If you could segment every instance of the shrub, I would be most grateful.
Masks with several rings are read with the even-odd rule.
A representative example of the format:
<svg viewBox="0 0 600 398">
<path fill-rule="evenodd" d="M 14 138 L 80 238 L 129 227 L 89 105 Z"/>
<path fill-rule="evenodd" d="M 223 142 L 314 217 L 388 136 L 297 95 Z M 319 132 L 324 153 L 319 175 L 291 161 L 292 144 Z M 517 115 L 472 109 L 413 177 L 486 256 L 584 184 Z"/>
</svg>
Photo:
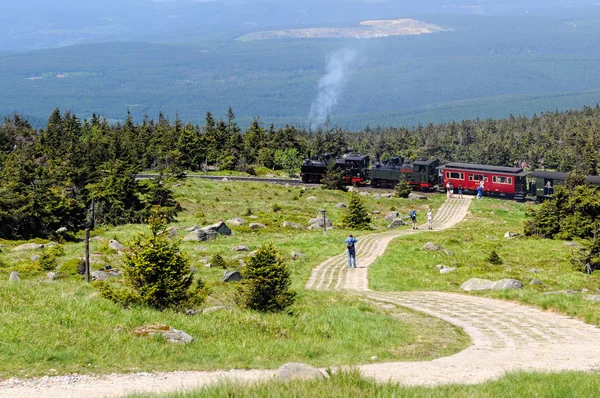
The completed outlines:
<svg viewBox="0 0 600 398">
<path fill-rule="evenodd" d="M 242 272 L 244 278 L 239 286 L 240 291 L 244 306 L 257 311 L 266 312 L 275 312 L 283 310 L 293 304 L 295 297 L 295 293 L 289 289 L 291 282 L 290 271 L 288 266 L 283 260 L 276 248 L 272 244 L 268 244 L 259 248 L 256 253 L 249 261 L 247 265 Z"/>
<path fill-rule="evenodd" d="M 64 248 L 60 245 L 56 245 L 44 251 L 41 255 L 39 261 L 40 268 L 45 271 L 50 271 L 55 269 L 57 265 L 57 257 L 64 255 Z"/>
<path fill-rule="evenodd" d="M 85 274 L 85 260 L 76 258 L 66 261 L 57 268 L 60 272 L 70 276 L 82 275 Z"/>
<path fill-rule="evenodd" d="M 501 265 L 502 263 L 502 261 L 499 256 L 495 250 L 492 250 L 486 258 L 486 261 L 494 265 Z"/>
<path fill-rule="evenodd" d="M 408 183 L 404 181 L 401 181 L 396 185 L 395 190 L 395 196 L 399 198 L 408 198 L 410 194 L 412 191 L 412 189 Z"/>
<path fill-rule="evenodd" d="M 220 254 L 216 254 L 212 256 L 210 262 L 211 266 L 216 268 L 217 267 L 223 268 L 227 268 L 227 263 Z"/>
<path fill-rule="evenodd" d="M 164 216 L 160 214 L 160 209 L 154 209 L 152 215 L 148 220 L 151 231 L 150 236 L 140 236 L 130 245 L 131 251 L 127 253 L 124 262 L 124 288 L 116 290 L 107 284 L 99 284 L 98 287 L 104 297 L 127 306 L 133 304 L 144 304 L 158 309 L 177 308 L 187 304 L 198 304 L 203 301 L 207 293 L 202 281 L 198 280 L 196 286 L 192 287 L 193 279 L 188 260 L 184 253 L 180 252 L 179 247 L 168 240 Z"/>
<path fill-rule="evenodd" d="M 349 204 L 343 217 L 343 224 L 347 227 L 357 229 L 370 229 L 371 218 L 362 201 L 358 194 L 352 191 Z"/>
<path fill-rule="evenodd" d="M 341 190 L 346 191 L 347 189 L 344 184 L 344 180 L 343 179 L 345 171 L 344 169 L 338 169 L 336 166 L 335 160 L 331 160 L 328 164 L 325 175 L 324 174 L 321 181 L 322 185 L 322 189 L 333 190 Z"/>
</svg>

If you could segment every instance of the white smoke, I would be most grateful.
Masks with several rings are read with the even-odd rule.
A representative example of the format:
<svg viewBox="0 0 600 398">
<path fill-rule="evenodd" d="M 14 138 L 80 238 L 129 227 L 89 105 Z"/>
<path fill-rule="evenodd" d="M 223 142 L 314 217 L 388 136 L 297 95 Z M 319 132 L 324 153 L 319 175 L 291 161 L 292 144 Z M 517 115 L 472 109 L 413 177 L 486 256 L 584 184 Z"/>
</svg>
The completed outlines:
<svg viewBox="0 0 600 398">
<path fill-rule="evenodd" d="M 346 81 L 348 68 L 356 58 L 357 54 L 356 50 L 345 49 L 329 55 L 326 67 L 326 74 L 319 80 L 318 87 L 319 92 L 316 98 L 312 101 L 309 117 L 311 124 L 317 126 L 324 123 L 334 107 L 337 103 L 340 92 Z"/>
</svg>

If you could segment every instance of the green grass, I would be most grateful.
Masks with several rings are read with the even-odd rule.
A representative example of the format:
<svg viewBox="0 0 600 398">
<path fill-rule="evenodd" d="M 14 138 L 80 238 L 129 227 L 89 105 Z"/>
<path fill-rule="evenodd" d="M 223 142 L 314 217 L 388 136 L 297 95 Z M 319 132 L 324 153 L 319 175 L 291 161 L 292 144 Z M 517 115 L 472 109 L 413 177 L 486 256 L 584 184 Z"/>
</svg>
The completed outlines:
<svg viewBox="0 0 600 398">
<path fill-rule="evenodd" d="M 341 294 L 317 292 L 302 292 L 291 309 L 291 313 L 265 314 L 249 311 L 225 311 L 193 316 L 171 311 L 160 312 L 147 308 L 134 308 L 126 310 L 100 297 L 92 287 L 74 280 L 52 281 L 37 279 L 18 283 L 0 282 L 0 378 L 14 376 L 30 377 L 51 374 L 186 370 L 204 370 L 242 368 L 276 368 L 289 361 L 307 362 L 317 366 L 332 366 L 372 362 L 371 357 L 376 356 L 378 361 L 430 359 L 451 354 L 464 348 L 469 340 L 463 332 L 441 321 L 404 311 L 400 320 L 355 298 Z M 184 330 L 195 338 L 194 342 L 185 346 L 168 343 L 159 338 L 134 336 L 132 332 L 138 327 L 150 324 L 165 324 Z M 421 333 L 429 325 L 435 325 L 435 333 Z"/>
<path fill-rule="evenodd" d="M 145 308 L 122 309 L 99 296 L 98 292 L 84 283 L 80 276 L 51 282 L 31 256 L 44 251 L 12 252 L 11 248 L 24 242 L 3 241 L 0 261 L 0 377 L 20 376 L 29 377 L 50 374 L 128 372 L 133 371 L 250 368 L 275 368 L 288 361 L 300 361 L 322 366 L 369 363 L 374 355 L 378 361 L 424 360 L 452 354 L 468 345 L 468 337 L 461 331 L 441 321 L 403 310 L 400 319 L 349 296 L 331 293 L 304 292 L 303 287 L 312 269 L 322 261 L 345 250 L 344 237 L 350 231 L 337 228 L 344 211 L 335 207 L 336 203 L 348 200 L 350 194 L 314 188 L 302 193 L 300 188 L 262 183 L 222 182 L 188 179 L 175 192 L 184 209 L 174 226 L 181 230 L 192 225 L 205 225 L 238 216 L 267 225 L 265 230 L 251 231 L 248 226 L 232 227 L 234 235 L 203 243 L 181 242 L 181 247 L 212 292 L 204 306 L 223 305 L 237 307 L 236 285 L 219 282 L 225 269 L 204 267 L 203 260 L 220 253 L 229 263 L 229 269 L 239 269 L 240 265 L 231 258 L 239 253 L 230 251 L 233 246 L 246 245 L 252 250 L 271 241 L 289 261 L 294 289 L 300 294 L 291 314 L 259 314 L 248 311 L 220 312 L 192 317 L 170 311 L 160 312 Z M 126 245 L 137 233 L 148 233 L 145 225 L 126 225 L 112 228 L 98 227 L 90 244 L 94 260 L 118 268 L 122 267 L 122 257 L 108 247 L 108 239 L 117 239 Z M 174 346 L 159 339 L 134 337 L 131 333 L 137 327 L 154 323 L 166 324 L 191 334 L 197 340 L 187 347 Z M 373 216 L 374 227 L 382 229 L 388 224 L 382 218 L 393 207 L 404 214 L 408 213 L 411 202 L 405 199 L 365 197 L 368 210 L 380 210 L 382 214 Z M 287 220 L 305 225 L 323 207 L 336 227 L 324 236 L 322 231 L 294 230 L 279 227 L 282 221 Z M 58 267 L 84 254 L 84 243 L 64 243 L 65 254 L 57 258 Z M 21 273 L 21 282 L 14 284 L 6 282 L 13 268 Z M 298 260 L 290 260 L 291 252 L 297 250 L 306 255 Z M 437 197 L 429 202 L 436 208 L 443 200 Z M 422 333 L 434 324 L 436 333 Z M 273 204 L 278 204 L 282 209 L 274 213 Z M 186 232 L 180 231 L 175 239 L 181 239 Z M 246 215 L 248 207 L 255 220 Z M 367 232 L 351 231 L 359 236 Z M 196 250 L 203 245 L 206 251 Z"/>
<path fill-rule="evenodd" d="M 600 311 L 597 303 L 583 300 L 580 294 L 571 295 L 561 294 L 544 295 L 543 293 L 570 289 L 580 293 L 585 288 L 597 295 L 600 291 L 600 276 L 584 274 L 573 269 L 569 261 L 572 248 L 565 245 L 563 241 L 521 237 L 510 239 L 503 238 L 506 231 L 521 233 L 526 205 L 504 200 L 487 199 L 472 202 L 469 215 L 453 229 L 425 234 L 417 234 L 395 240 L 389 247 L 385 255 L 376 260 L 370 269 L 370 287 L 376 290 L 389 291 L 421 290 L 461 292 L 460 285 L 465 281 L 474 277 L 496 280 L 507 278 L 518 279 L 524 283 L 524 289 L 470 293 L 486 296 L 514 300 L 548 309 L 553 309 L 582 319 L 589 323 L 600 325 Z M 451 251 L 453 255 L 449 256 L 441 251 L 427 251 L 420 249 L 428 240 Z M 496 251 L 503 263 L 499 265 L 493 265 L 485 261 L 492 250 Z M 435 267 L 439 264 L 457 268 L 456 272 L 444 275 Z M 533 278 L 543 281 L 546 286 L 528 285 Z"/>
<path fill-rule="evenodd" d="M 274 381 L 250 386 L 231 383 L 225 383 L 194 392 L 187 392 L 158 395 L 152 394 L 135 394 L 129 398 L 148 398 L 152 397 L 175 398 L 194 398 L 198 397 L 209 398 L 256 398 L 261 397 L 286 398 L 313 397 L 317 396 L 332 398 L 370 397 L 409 398 L 417 397 L 438 398 L 454 397 L 459 398 L 510 398 L 514 397 L 577 398 L 597 397 L 600 383 L 600 373 L 568 372 L 553 374 L 512 373 L 499 380 L 476 385 L 446 385 L 438 387 L 407 387 L 389 383 L 377 384 L 371 379 L 363 378 L 357 371 L 347 371 L 332 375 L 328 380 L 281 382 Z"/>
</svg>

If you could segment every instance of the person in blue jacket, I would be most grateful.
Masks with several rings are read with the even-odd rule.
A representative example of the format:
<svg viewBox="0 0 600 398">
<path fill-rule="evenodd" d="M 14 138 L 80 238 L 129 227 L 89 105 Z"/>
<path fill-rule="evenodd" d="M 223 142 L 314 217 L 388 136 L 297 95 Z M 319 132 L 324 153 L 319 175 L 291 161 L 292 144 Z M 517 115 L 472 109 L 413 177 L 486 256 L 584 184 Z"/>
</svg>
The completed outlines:
<svg viewBox="0 0 600 398">
<path fill-rule="evenodd" d="M 351 268 L 356 268 L 356 249 L 355 244 L 357 243 L 357 239 L 352 236 L 354 235 L 350 234 L 349 234 L 345 241 L 346 246 L 348 251 L 348 267 Z"/>
</svg>

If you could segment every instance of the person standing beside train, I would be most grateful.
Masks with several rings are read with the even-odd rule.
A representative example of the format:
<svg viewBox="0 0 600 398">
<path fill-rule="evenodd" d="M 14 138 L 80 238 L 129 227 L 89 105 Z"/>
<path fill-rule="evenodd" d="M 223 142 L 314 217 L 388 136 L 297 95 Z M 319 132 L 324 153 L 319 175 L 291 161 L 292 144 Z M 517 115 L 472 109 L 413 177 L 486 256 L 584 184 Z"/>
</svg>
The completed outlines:
<svg viewBox="0 0 600 398">
<path fill-rule="evenodd" d="M 483 183 L 481 183 L 477 188 L 477 199 L 482 199 L 483 187 Z"/>
<path fill-rule="evenodd" d="M 463 188 L 461 183 L 459 183 L 458 188 L 458 193 L 459 199 L 463 199 Z"/>
<path fill-rule="evenodd" d="M 427 215 L 428 225 L 428 229 L 431 230 L 433 229 L 433 217 L 431 208 L 428 208 Z"/>
</svg>

